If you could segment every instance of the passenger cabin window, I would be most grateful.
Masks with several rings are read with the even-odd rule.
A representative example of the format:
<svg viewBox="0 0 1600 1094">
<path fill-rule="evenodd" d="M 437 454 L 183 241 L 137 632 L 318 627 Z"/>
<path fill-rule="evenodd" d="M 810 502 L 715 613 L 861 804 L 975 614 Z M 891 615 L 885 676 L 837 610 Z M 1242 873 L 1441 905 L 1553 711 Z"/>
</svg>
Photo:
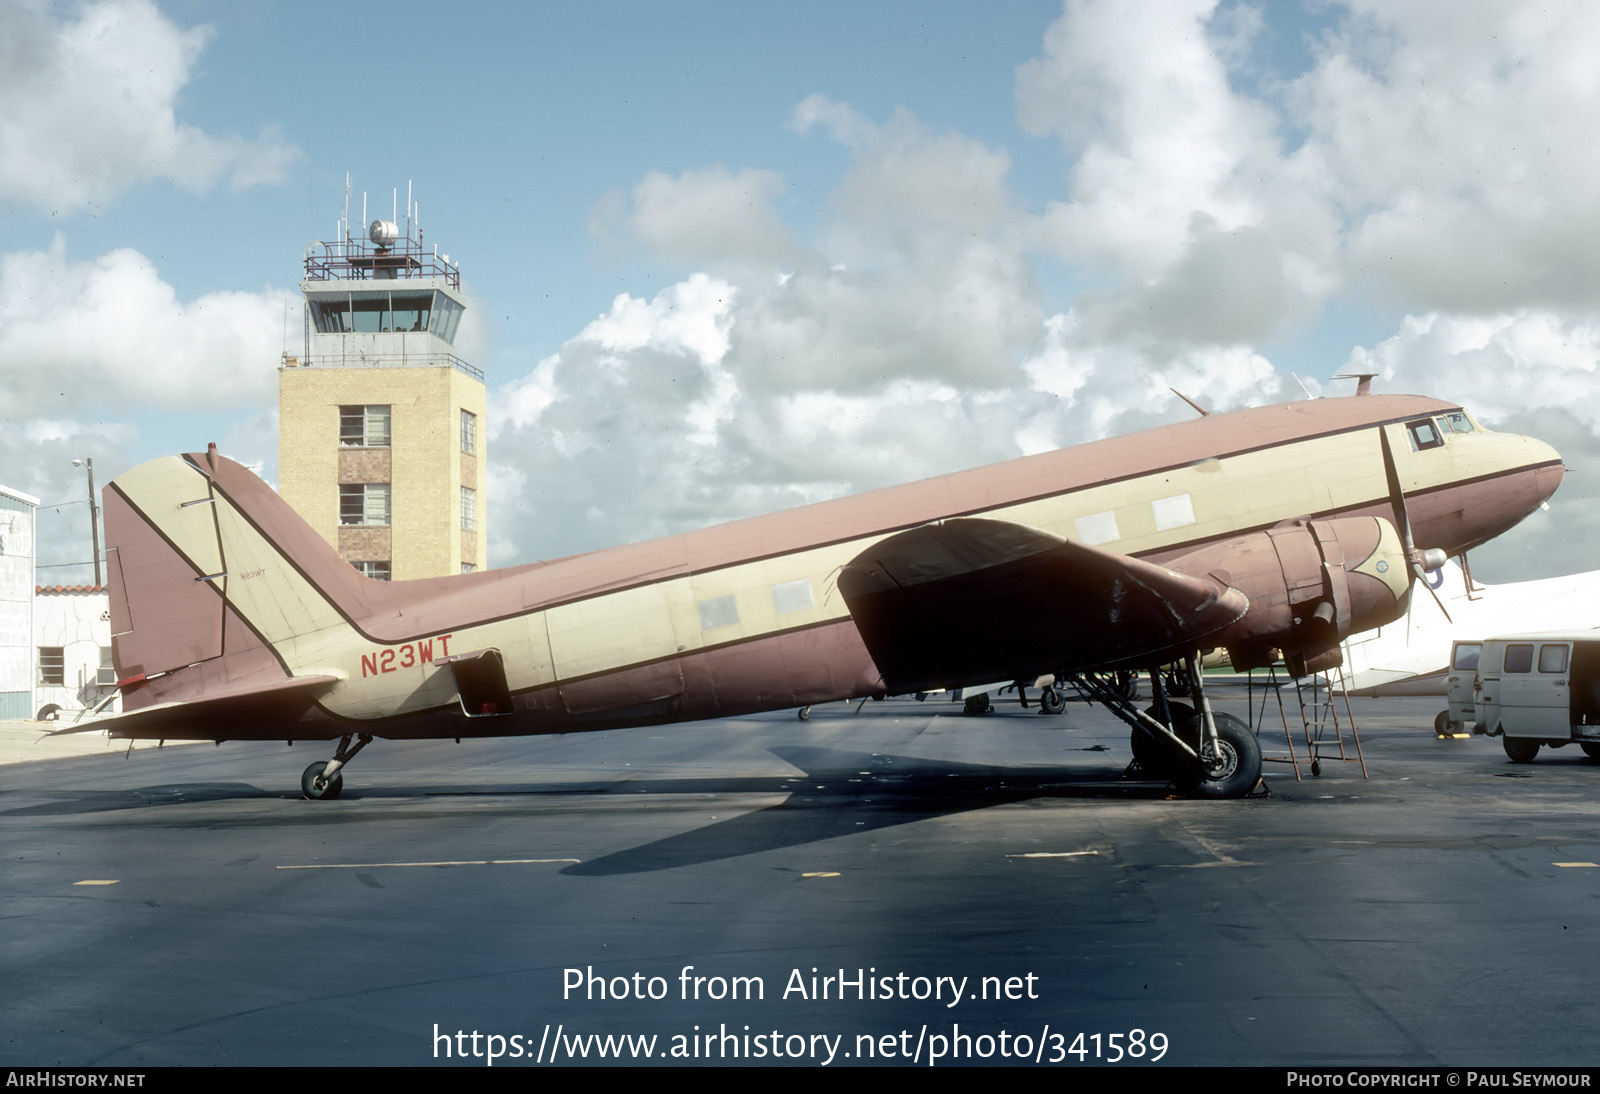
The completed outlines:
<svg viewBox="0 0 1600 1094">
<path fill-rule="evenodd" d="M 1540 646 L 1538 670 L 1541 673 L 1563 673 L 1567 670 L 1568 654 L 1568 647 L 1563 644 L 1548 644 Z"/>
<path fill-rule="evenodd" d="M 1445 444 L 1438 427 L 1432 419 L 1424 419 L 1407 423 L 1406 427 L 1413 451 L 1418 451 L 1441 447 Z"/>
<path fill-rule="evenodd" d="M 1463 671 L 1472 671 L 1477 669 L 1481 650 L 1481 644 L 1473 643 L 1464 643 L 1457 646 L 1452 664 L 1453 669 Z"/>
<path fill-rule="evenodd" d="M 1513 644 L 1506 647 L 1504 659 L 1504 672 L 1509 673 L 1527 673 L 1531 671 L 1533 660 L 1533 644 Z"/>
</svg>

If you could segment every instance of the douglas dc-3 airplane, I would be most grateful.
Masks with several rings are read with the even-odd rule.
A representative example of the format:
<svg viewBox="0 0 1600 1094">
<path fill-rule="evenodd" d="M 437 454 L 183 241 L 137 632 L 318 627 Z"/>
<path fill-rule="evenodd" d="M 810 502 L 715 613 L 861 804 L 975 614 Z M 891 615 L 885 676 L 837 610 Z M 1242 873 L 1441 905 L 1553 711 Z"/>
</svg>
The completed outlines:
<svg viewBox="0 0 1600 1094">
<path fill-rule="evenodd" d="M 1068 678 L 1133 726 L 1134 743 L 1180 785 L 1212 798 L 1246 795 L 1259 780 L 1260 748 L 1242 721 L 1209 710 L 1196 668 L 1201 647 L 1226 647 L 1239 670 L 1284 657 L 1296 675 L 1337 663 L 1341 639 L 1400 617 L 1415 573 L 1508 530 L 1555 491 L 1565 471 L 1556 451 L 1534 439 L 1484 430 L 1457 406 L 1424 397 L 1359 395 L 1240 410 L 658 540 L 495 571 L 390 583 L 361 577 L 263 481 L 215 452 L 157 459 L 123 474 L 104 489 L 114 653 L 124 714 L 90 724 L 118 738 L 339 741 L 334 759 L 311 764 L 301 782 L 307 798 L 337 798 L 347 763 L 370 741 L 553 733 L 700 719 L 1053 673 Z M 1113 669 L 1152 669 L 1180 659 L 1188 663 L 1196 706 L 1168 701 L 1153 670 L 1154 705 L 1142 711 L 1109 684 Z"/>
</svg>

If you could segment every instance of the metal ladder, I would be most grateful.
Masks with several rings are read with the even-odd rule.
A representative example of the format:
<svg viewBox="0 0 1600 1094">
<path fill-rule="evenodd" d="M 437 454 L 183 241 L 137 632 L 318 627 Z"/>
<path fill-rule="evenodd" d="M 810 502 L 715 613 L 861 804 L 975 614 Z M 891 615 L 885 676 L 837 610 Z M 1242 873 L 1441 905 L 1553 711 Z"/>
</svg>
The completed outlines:
<svg viewBox="0 0 1600 1094">
<path fill-rule="evenodd" d="M 1277 678 L 1277 663 L 1268 667 L 1268 677 L 1262 691 L 1271 691 L 1279 711 L 1288 751 L 1286 756 L 1262 755 L 1263 762 L 1288 763 L 1293 767 L 1297 781 L 1302 781 L 1300 765 L 1309 762 L 1311 775 L 1320 775 L 1323 759 L 1361 764 L 1363 778 L 1369 778 L 1357 726 L 1350 704 L 1342 667 L 1291 681 L 1295 690 L 1303 737 L 1305 760 L 1297 752 L 1282 693 L 1285 683 Z M 1268 703 L 1264 693 L 1258 712 L 1255 702 L 1255 673 L 1252 669 L 1247 680 L 1248 709 L 1252 727 L 1259 738 Z M 1351 741 L 1348 749 L 1345 740 L 1346 729 Z M 1339 709 L 1341 703 L 1345 712 L 1341 720 Z"/>
</svg>

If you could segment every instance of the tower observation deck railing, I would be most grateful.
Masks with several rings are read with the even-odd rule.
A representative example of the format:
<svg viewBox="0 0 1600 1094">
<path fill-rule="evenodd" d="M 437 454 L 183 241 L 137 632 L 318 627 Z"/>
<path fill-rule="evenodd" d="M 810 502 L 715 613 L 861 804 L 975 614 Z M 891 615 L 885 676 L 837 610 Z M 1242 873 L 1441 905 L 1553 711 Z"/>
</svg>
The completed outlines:
<svg viewBox="0 0 1600 1094">
<path fill-rule="evenodd" d="M 318 359 L 308 356 L 299 359 L 286 358 L 281 368 L 314 368 L 319 366 L 333 368 L 453 368 L 483 383 L 485 377 L 483 371 L 450 353 L 369 353 L 325 354 Z"/>
<path fill-rule="evenodd" d="M 460 290 L 460 268 L 437 255 L 437 248 L 425 250 L 421 241 L 407 237 L 384 249 L 361 239 L 314 242 L 307 247 L 304 263 L 306 281 L 359 280 L 386 280 L 416 278 L 442 278 L 450 288 Z"/>
</svg>

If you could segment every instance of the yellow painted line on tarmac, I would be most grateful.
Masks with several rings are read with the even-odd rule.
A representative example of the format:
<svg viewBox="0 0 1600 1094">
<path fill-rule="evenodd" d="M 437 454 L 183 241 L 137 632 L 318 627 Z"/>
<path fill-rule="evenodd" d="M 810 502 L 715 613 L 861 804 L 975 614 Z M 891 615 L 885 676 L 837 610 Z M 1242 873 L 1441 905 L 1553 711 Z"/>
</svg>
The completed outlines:
<svg viewBox="0 0 1600 1094">
<path fill-rule="evenodd" d="M 1554 863 L 1557 867 L 1568 868 L 1600 868 L 1600 864 L 1584 861 L 1574 861 L 1570 862 L 1558 862 Z"/>
<path fill-rule="evenodd" d="M 834 871 L 819 871 L 817 872 L 809 872 L 802 874 L 802 877 L 809 878 L 828 878 L 841 876 L 840 872 Z"/>
<path fill-rule="evenodd" d="M 108 886 L 118 884 L 120 880 L 108 879 L 87 879 L 72 883 L 76 886 Z"/>
<path fill-rule="evenodd" d="M 1086 851 L 1062 852 L 1036 852 L 1009 854 L 1005 857 L 1016 858 L 1066 858 L 1071 857 L 1094 856 L 1100 854 L 1096 849 Z"/>
<path fill-rule="evenodd" d="M 274 869 L 283 870 L 356 869 L 404 867 L 437 867 L 536 864 L 579 864 L 582 860 L 575 858 L 539 858 L 533 859 L 481 860 L 464 860 L 330 864 L 277 865 Z"/>
</svg>

